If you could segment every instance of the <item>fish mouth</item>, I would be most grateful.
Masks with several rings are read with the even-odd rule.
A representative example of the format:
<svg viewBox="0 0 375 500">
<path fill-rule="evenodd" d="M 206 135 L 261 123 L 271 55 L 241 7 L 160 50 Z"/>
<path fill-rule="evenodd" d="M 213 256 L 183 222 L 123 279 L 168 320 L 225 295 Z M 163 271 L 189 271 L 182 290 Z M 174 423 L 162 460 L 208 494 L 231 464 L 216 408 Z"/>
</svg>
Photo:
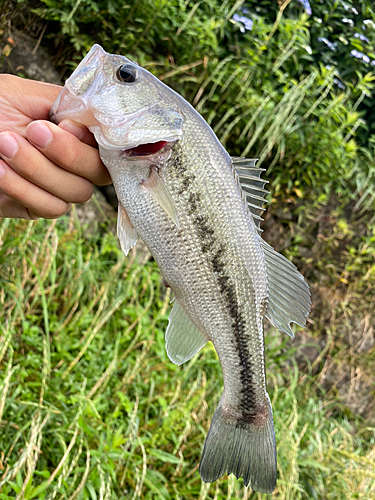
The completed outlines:
<svg viewBox="0 0 375 500">
<path fill-rule="evenodd" d="M 153 143 L 148 143 L 139 145 L 133 148 L 132 148 L 125 150 L 126 155 L 131 157 L 140 156 L 150 156 L 155 154 L 161 151 L 168 143 L 168 141 L 162 141 L 164 140 Z"/>
</svg>

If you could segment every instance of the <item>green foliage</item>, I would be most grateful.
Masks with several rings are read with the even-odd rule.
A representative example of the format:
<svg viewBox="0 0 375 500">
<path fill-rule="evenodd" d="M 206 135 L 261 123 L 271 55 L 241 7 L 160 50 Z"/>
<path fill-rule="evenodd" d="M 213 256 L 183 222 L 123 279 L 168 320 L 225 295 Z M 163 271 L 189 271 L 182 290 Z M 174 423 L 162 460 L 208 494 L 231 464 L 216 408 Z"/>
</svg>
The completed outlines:
<svg viewBox="0 0 375 500">
<path fill-rule="evenodd" d="M 328 0 L 322 1 L 292 0 L 284 15 L 290 19 L 297 19 L 302 12 L 311 12 L 308 21 L 308 30 L 310 42 L 307 47 L 308 53 L 305 57 L 300 57 L 296 68 L 288 67 L 288 74 L 294 77 L 296 70 L 300 71 L 301 65 L 308 73 L 311 62 L 316 66 L 322 64 L 328 67 L 333 67 L 337 70 L 336 87 L 344 89 L 348 85 L 356 85 L 361 75 L 370 72 L 374 73 L 375 67 L 375 8 L 372 0 L 366 0 L 359 3 L 348 0 Z M 244 3 L 246 15 L 252 18 L 261 15 L 268 23 L 272 24 L 277 16 L 279 5 L 272 0 L 267 0 L 260 2 L 249 0 Z M 364 130 L 359 131 L 361 142 L 367 145 L 369 137 L 375 133 L 375 114 L 372 103 L 374 98 L 374 93 L 362 96 L 363 101 L 360 105 L 360 109 L 364 112 L 368 130 L 367 134 Z"/>
<path fill-rule="evenodd" d="M 357 80 L 356 71 L 367 72 L 371 69 L 371 60 L 375 58 L 375 26 L 374 22 L 375 14 L 374 3 L 370 0 L 365 0 L 359 3 L 351 0 L 326 0 L 322 2 L 318 0 L 307 1 L 303 0 L 292 0 L 288 7 L 284 12 L 284 16 L 289 19 L 297 19 L 304 13 L 309 14 L 308 29 L 310 37 L 311 58 L 301 60 L 301 64 L 312 59 L 317 64 L 321 63 L 335 66 L 345 81 L 353 81 Z M 276 19 L 280 6 L 272 0 L 266 0 L 259 2 L 248 0 L 241 7 L 246 10 L 248 16 L 262 16 L 271 25 Z M 309 4 L 310 8 L 306 8 L 305 4 Z M 358 53 L 352 54 L 353 49 Z M 359 52 L 363 56 L 358 56 Z"/>
<path fill-rule="evenodd" d="M 343 88 L 337 87 L 339 73 L 336 67 L 329 69 L 322 64 L 310 67 L 319 48 L 311 50 L 313 26 L 317 23 L 304 13 L 297 18 L 294 0 L 285 10 L 283 16 L 277 17 L 271 6 L 229 1 L 194 2 L 181 0 L 152 2 L 148 0 L 133 1 L 43 0 L 44 6 L 35 11 L 44 18 L 59 21 L 63 35 L 68 37 L 75 48 L 69 57 L 75 61 L 67 62 L 72 69 L 95 42 L 101 43 L 108 52 L 123 53 L 133 57 L 190 101 L 206 119 L 231 154 L 257 156 L 273 178 L 272 191 L 275 199 L 291 197 L 297 202 L 314 203 L 322 199 L 322 193 L 338 192 L 346 203 L 355 190 L 354 182 L 357 175 L 362 178 L 367 174 L 367 161 L 363 160 L 368 150 L 360 147 L 356 138 L 367 127 L 359 108 L 374 87 L 374 73 L 350 75 Z M 242 8 L 253 21 L 252 30 L 244 30 L 243 25 L 233 17 Z M 337 19 L 341 13 L 336 4 L 329 19 Z M 52 33 L 56 44 L 61 43 L 62 37 Z M 361 199 L 368 186 L 363 186 L 358 195 Z M 313 9 L 324 9 L 314 5 Z"/>
<path fill-rule="evenodd" d="M 201 482 L 197 469 L 206 431 L 222 390 L 221 368 L 214 349 L 208 346 L 182 368 L 170 363 L 164 350 L 164 336 L 170 305 L 169 291 L 164 288 L 154 263 L 144 251 L 124 258 L 105 225 L 96 223 L 82 227 L 73 214 L 56 221 L 21 221 L 4 219 L 0 227 L 1 240 L 0 263 L 2 315 L 0 353 L 0 478 L 1 498 L 50 499 L 54 498 L 101 499 L 139 498 L 150 499 L 194 499 L 261 498 L 260 494 L 253 494 L 232 476 L 208 486 Z M 316 377 L 300 373 L 290 361 L 298 351 L 289 339 L 273 333 L 267 336 L 267 369 L 278 443 L 279 479 L 274 497 L 281 499 L 371 498 L 375 491 L 373 477 L 375 438 L 374 429 L 361 430 L 359 418 L 347 417 L 335 401 L 314 390 Z"/>
<path fill-rule="evenodd" d="M 292 0 L 281 14 L 278 2 L 151 0 L 42 0 L 34 12 L 51 22 L 46 32 L 55 45 L 61 61 L 71 71 L 94 43 L 101 43 L 107 51 L 128 54 L 189 100 L 208 121 L 231 154 L 257 156 L 268 171 L 273 202 L 267 217 L 277 216 L 282 233 L 270 242 L 300 263 L 314 289 L 314 308 L 309 333 L 324 340 L 324 349 L 302 374 L 291 360 L 303 355 L 302 350 L 272 331 L 267 334 L 267 372 L 274 412 L 278 446 L 279 478 L 275 498 L 286 499 L 374 498 L 374 430 L 340 403 L 339 388 L 322 390 L 323 373 L 330 362 L 338 373 L 343 365 L 365 372 L 375 361 L 373 353 L 361 354 L 347 339 L 355 332 L 364 337 L 373 323 L 374 263 L 375 135 L 370 135 L 367 148 L 358 142 L 359 133 L 365 130 L 366 120 L 360 109 L 374 90 L 374 71 L 348 54 L 351 47 L 364 51 L 352 29 L 346 36 L 350 43 L 335 61 L 325 43 L 316 41 L 317 37 L 341 37 L 342 2 L 312 2 L 313 16 L 308 17 L 299 1 Z M 201 482 L 197 470 L 205 434 L 222 390 L 221 369 L 214 350 L 208 346 L 184 367 L 173 366 L 165 356 L 164 337 L 169 309 L 169 293 L 162 286 L 156 266 L 145 251 L 125 259 L 106 221 L 82 227 L 73 215 L 54 222 L 43 221 L 31 222 L 3 220 L 0 227 L 0 266 L 2 321 L 0 328 L 0 498 L 135 499 L 245 499 L 263 497 L 249 491 L 231 476 L 208 486 Z M 250 31 L 232 16 L 249 8 L 254 25 Z M 326 63 L 351 66 L 349 72 L 326 67 Z M 361 16 L 373 17 L 366 1 Z M 319 24 L 316 8 L 323 12 Z M 330 5 L 328 16 L 322 11 Z"/>
</svg>

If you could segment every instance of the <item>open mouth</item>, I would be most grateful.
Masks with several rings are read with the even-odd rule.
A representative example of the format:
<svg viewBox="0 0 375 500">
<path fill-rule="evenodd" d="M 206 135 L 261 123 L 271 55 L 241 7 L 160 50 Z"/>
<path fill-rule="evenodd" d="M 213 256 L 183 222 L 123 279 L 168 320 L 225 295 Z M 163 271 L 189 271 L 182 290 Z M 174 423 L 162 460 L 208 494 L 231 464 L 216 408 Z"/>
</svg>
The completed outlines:
<svg viewBox="0 0 375 500">
<path fill-rule="evenodd" d="M 162 149 L 164 148 L 167 143 L 167 141 L 158 141 L 160 142 L 153 143 L 143 144 L 131 149 L 127 150 L 126 149 L 126 153 L 132 156 L 142 156 L 151 155 L 156 153 Z"/>
</svg>

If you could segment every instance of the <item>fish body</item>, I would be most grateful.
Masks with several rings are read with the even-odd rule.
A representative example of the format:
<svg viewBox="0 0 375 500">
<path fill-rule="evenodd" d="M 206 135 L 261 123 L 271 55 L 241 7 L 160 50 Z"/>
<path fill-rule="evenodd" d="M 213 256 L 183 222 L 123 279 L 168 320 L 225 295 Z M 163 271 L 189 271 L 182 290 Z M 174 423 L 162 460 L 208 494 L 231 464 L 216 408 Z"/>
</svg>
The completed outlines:
<svg viewBox="0 0 375 500">
<path fill-rule="evenodd" d="M 165 281 L 174 293 L 175 299 L 166 334 L 167 354 L 174 363 L 181 364 L 189 359 L 209 341 L 213 343 L 223 369 L 224 389 L 207 437 L 200 465 L 201 478 L 206 482 L 212 482 L 226 473 L 233 473 L 256 491 L 271 493 L 276 486 L 276 448 L 271 406 L 266 387 L 263 327 L 264 315 L 282 331 L 291 334 L 289 323 L 293 321 L 304 325 L 310 308 L 309 288 L 294 266 L 262 240 L 257 219 L 262 208 L 264 185 L 254 160 L 232 159 L 221 145 L 211 128 L 189 103 L 147 71 L 123 56 L 108 54 L 96 44 L 73 73 L 51 111 L 53 121 L 69 118 L 87 125 L 94 134 L 99 145 L 100 155 L 112 178 L 119 201 L 118 235 L 125 254 L 140 237 L 149 249 L 159 267 Z"/>
</svg>

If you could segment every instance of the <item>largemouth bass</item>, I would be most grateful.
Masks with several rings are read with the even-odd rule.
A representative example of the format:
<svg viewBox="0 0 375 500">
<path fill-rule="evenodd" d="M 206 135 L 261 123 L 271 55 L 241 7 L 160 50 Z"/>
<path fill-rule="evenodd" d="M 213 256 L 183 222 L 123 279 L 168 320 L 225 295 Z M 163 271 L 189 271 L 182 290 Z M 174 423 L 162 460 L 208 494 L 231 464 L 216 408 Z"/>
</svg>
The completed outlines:
<svg viewBox="0 0 375 500">
<path fill-rule="evenodd" d="M 304 326 L 310 309 L 310 295 L 308 286 L 294 265 L 262 240 L 259 226 L 266 190 L 255 160 L 230 157 L 206 122 L 188 102 L 149 72 L 123 56 L 109 54 L 96 44 L 66 82 L 65 86 L 51 110 L 51 118 L 55 123 L 67 118 L 86 124 L 95 136 L 102 160 L 109 170 L 119 200 L 118 235 L 125 255 L 139 238 L 143 240 L 157 263 L 165 281 L 174 293 L 175 299 L 166 334 L 166 350 L 173 363 L 181 364 L 188 360 L 209 341 L 213 342 L 223 370 L 224 390 L 206 439 L 199 470 L 204 482 L 213 482 L 224 474 L 233 473 L 256 491 L 270 493 L 275 489 L 277 475 L 276 448 L 271 405 L 266 386 L 263 326 L 263 318 L 267 317 L 274 326 L 293 337 L 290 322 Z"/>
</svg>

